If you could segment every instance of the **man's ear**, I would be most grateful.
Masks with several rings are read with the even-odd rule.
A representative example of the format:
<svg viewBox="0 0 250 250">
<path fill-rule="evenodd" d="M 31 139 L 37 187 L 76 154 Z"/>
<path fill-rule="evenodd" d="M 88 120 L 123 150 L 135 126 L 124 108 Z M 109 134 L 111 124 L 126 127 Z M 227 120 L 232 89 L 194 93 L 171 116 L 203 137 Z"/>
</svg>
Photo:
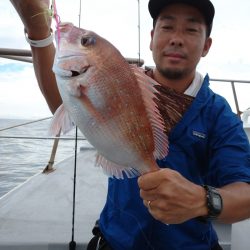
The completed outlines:
<svg viewBox="0 0 250 250">
<path fill-rule="evenodd" d="M 208 37 L 205 42 L 205 44 L 203 50 L 202 57 L 205 57 L 208 53 L 212 44 L 212 38 Z"/>
<path fill-rule="evenodd" d="M 150 48 L 150 49 L 152 52 L 153 42 L 154 29 L 152 29 L 150 34 L 151 34 Z"/>
</svg>

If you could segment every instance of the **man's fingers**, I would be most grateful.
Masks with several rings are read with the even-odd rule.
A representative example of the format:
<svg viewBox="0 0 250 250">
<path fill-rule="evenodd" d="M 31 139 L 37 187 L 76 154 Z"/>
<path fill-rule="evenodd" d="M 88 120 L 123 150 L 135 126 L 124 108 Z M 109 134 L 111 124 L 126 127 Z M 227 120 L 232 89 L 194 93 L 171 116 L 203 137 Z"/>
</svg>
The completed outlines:
<svg viewBox="0 0 250 250">
<path fill-rule="evenodd" d="M 140 189 L 140 197 L 144 200 L 155 200 L 157 198 L 156 194 L 157 194 L 155 190 L 154 189 L 152 190 L 146 190 Z"/>
<path fill-rule="evenodd" d="M 143 175 L 138 178 L 138 182 L 139 188 L 145 190 L 149 190 L 153 189 L 157 187 L 161 181 L 160 182 L 161 176 L 162 175 L 158 173 L 162 171 L 163 170 L 157 170 L 159 171 L 150 172 Z"/>
</svg>

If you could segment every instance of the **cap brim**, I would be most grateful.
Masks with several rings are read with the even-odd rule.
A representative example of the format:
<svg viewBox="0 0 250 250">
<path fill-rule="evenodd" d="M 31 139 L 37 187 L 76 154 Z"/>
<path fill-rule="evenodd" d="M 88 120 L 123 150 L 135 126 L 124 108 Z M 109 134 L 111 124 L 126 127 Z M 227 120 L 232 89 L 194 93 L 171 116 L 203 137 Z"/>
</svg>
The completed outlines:
<svg viewBox="0 0 250 250">
<path fill-rule="evenodd" d="M 187 4 L 197 8 L 203 15 L 207 24 L 207 25 L 211 25 L 213 21 L 215 11 L 214 8 L 213 4 L 208 0 L 150 0 L 148 6 L 149 11 L 152 18 L 155 19 L 156 19 L 164 7 L 170 4 L 179 3 Z"/>
</svg>

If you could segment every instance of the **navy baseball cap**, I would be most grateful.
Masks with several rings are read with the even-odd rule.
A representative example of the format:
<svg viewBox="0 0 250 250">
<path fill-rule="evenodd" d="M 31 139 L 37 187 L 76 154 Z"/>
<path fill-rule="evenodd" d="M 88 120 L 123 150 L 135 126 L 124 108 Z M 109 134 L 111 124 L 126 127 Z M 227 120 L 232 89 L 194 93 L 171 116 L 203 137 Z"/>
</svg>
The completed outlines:
<svg viewBox="0 0 250 250">
<path fill-rule="evenodd" d="M 151 16 L 155 21 L 156 19 L 162 10 L 162 9 L 168 5 L 177 3 L 181 3 L 185 4 L 190 5 L 198 9 L 204 17 L 206 24 L 208 28 L 208 35 L 210 35 L 212 27 L 213 20 L 215 12 L 214 6 L 210 0 L 150 0 L 148 4 L 148 8 Z"/>
</svg>

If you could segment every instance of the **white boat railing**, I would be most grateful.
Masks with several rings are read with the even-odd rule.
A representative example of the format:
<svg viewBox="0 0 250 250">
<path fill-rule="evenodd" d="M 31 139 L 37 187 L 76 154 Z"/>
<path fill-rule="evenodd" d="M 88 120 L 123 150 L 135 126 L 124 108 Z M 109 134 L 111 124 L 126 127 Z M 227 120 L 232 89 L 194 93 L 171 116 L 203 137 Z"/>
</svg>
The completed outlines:
<svg viewBox="0 0 250 250">
<path fill-rule="evenodd" d="M 235 84 L 239 83 L 250 84 L 250 81 L 244 80 L 240 80 L 224 79 L 219 79 L 211 78 L 210 81 L 213 82 L 221 82 L 230 83 L 231 85 L 232 90 L 234 98 L 234 101 L 236 109 L 237 115 L 240 117 L 243 112 L 240 108 L 239 105 L 238 99 L 236 91 Z"/>
</svg>

